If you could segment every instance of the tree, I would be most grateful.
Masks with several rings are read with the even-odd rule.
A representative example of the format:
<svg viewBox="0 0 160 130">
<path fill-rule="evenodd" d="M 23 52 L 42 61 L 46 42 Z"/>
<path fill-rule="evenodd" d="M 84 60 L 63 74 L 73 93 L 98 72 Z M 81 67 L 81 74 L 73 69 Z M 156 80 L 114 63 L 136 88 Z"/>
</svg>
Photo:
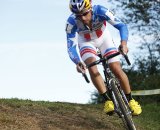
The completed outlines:
<svg viewBox="0 0 160 130">
<path fill-rule="evenodd" d="M 142 38 L 138 42 L 141 43 L 139 47 L 138 52 L 140 55 L 135 55 L 135 57 L 133 65 L 131 70 L 126 70 L 127 75 L 128 75 L 130 80 L 130 84 L 133 86 L 132 90 L 156 89 L 160 87 L 160 80 L 159 82 L 160 76 L 160 20 L 159 22 L 160 16 L 158 15 L 160 12 L 160 1 L 156 0 L 136 0 L 133 2 L 128 4 L 124 2 L 122 4 L 125 9 L 124 13 L 126 14 L 126 22 L 127 22 L 131 31 L 132 31 L 132 35 L 138 35 Z M 154 95 L 156 96 L 138 97 L 144 101 L 144 99 L 147 100 L 158 101 L 159 97 L 159 95 Z M 130 11 L 126 11 L 129 10 L 130 8 Z M 131 30 L 133 28 L 135 29 Z"/>
<path fill-rule="evenodd" d="M 133 35 L 138 35 L 139 37 L 139 41 L 140 45 L 138 51 L 139 55 L 136 54 L 132 68 L 129 73 L 129 70 L 126 71 L 133 76 L 130 76 L 129 76 L 133 85 L 138 87 L 136 88 L 134 89 L 139 89 L 138 86 L 142 84 L 143 88 L 140 89 L 145 89 L 149 88 L 149 84 L 152 84 L 153 88 L 157 88 L 160 83 L 158 78 L 160 74 L 160 20 L 159 22 L 160 16 L 160 5 L 160 1 L 158 0 L 132 0 L 132 2 L 127 3 L 129 2 L 122 0 L 112 0 L 112 2 L 116 2 L 119 10 L 123 9 L 124 19 L 124 21 L 128 24 L 129 30 L 132 34 Z M 154 82 L 152 82 L 147 85 L 148 81 L 151 81 L 152 77 L 156 77 L 157 81 L 153 83 Z M 138 79 L 140 79 L 139 83 L 134 81 L 139 81 Z M 153 85 L 154 83 L 157 85 Z M 133 78 L 134 80 L 132 81 Z"/>
<path fill-rule="evenodd" d="M 138 89 L 154 89 L 159 87 L 160 85 L 160 80 L 159 82 L 160 76 L 160 20 L 159 22 L 160 16 L 160 1 L 158 0 L 132 0 L 132 2 L 130 2 L 123 0 L 111 0 L 109 1 L 113 4 L 111 5 L 116 5 L 114 10 L 113 8 L 114 12 L 121 12 L 121 17 L 123 17 L 124 22 L 126 22 L 132 35 L 140 36 L 139 37 L 139 38 L 132 42 L 139 42 L 140 44 L 138 51 L 140 55 L 135 55 L 134 62 L 131 68 L 129 69 L 124 68 L 130 80 L 130 82 L 131 86 L 135 86 L 131 90 Z M 97 103 L 103 101 L 98 94 L 97 95 L 96 92 L 92 94 L 92 97 L 94 97 L 94 103 L 96 103 L 96 95 L 97 97 Z M 157 97 L 153 98 L 157 100 Z"/>
</svg>

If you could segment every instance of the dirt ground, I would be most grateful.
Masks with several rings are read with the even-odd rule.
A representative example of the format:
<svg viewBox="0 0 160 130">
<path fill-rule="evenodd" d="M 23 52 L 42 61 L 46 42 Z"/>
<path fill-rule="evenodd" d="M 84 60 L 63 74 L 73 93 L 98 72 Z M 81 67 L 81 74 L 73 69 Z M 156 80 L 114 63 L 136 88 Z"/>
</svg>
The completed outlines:
<svg viewBox="0 0 160 130">
<path fill-rule="evenodd" d="M 0 102 L 0 130 L 124 130 L 122 122 L 120 118 L 115 115 L 117 114 L 111 115 L 113 116 L 106 115 L 103 111 L 103 106 L 101 105 L 85 105 L 81 104 L 61 103 L 52 103 L 48 104 L 42 103 L 38 103 L 28 102 L 22 103 L 19 101 L 17 102 Z"/>
</svg>

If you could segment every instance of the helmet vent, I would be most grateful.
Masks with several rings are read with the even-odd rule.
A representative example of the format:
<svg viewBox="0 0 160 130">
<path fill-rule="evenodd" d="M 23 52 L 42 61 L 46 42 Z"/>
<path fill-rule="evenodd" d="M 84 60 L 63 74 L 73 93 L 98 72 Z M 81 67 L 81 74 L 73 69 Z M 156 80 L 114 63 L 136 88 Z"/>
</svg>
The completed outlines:
<svg viewBox="0 0 160 130">
<path fill-rule="evenodd" d="M 70 0 L 70 8 L 73 13 L 82 13 L 83 11 L 83 13 L 87 11 L 91 8 L 91 0 Z"/>
<path fill-rule="evenodd" d="M 79 11 L 83 10 L 85 5 L 84 1 L 81 3 L 77 3 L 77 7 Z"/>
</svg>

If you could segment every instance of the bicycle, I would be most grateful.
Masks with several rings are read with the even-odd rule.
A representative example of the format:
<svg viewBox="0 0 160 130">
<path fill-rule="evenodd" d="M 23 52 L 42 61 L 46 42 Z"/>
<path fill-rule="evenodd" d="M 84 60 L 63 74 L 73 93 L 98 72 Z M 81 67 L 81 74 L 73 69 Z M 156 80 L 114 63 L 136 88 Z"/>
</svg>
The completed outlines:
<svg viewBox="0 0 160 130">
<path fill-rule="evenodd" d="M 89 68 L 95 65 L 102 63 L 105 81 L 104 81 L 108 90 L 111 94 L 112 97 L 111 98 L 113 102 L 115 107 L 114 112 L 118 114 L 118 115 L 122 120 L 127 130 L 136 130 L 136 128 L 132 118 L 132 113 L 130 109 L 128 101 L 122 89 L 121 89 L 119 81 L 117 80 L 111 71 L 107 63 L 108 59 L 112 58 L 120 54 L 122 54 L 129 65 L 131 64 L 129 60 L 127 55 L 121 52 L 122 53 L 118 52 L 106 57 L 102 57 L 101 53 L 100 55 L 99 53 L 98 55 L 100 59 L 88 65 L 85 66 L 88 68 Z M 91 83 L 90 82 L 86 74 L 84 73 L 82 73 L 87 83 Z"/>
</svg>

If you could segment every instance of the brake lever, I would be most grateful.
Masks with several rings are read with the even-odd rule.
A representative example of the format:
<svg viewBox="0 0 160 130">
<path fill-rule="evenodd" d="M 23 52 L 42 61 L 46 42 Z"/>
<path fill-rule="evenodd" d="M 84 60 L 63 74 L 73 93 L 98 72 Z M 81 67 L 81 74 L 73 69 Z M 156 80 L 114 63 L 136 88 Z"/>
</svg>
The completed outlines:
<svg viewBox="0 0 160 130">
<path fill-rule="evenodd" d="M 82 75 L 85 79 L 87 83 L 90 83 L 90 80 L 88 78 L 86 73 L 82 70 L 82 66 L 80 66 L 80 68 Z"/>
<path fill-rule="evenodd" d="M 87 83 L 90 83 L 90 81 L 87 76 L 85 72 L 84 74 L 82 71 L 82 75 L 85 79 Z"/>
<path fill-rule="evenodd" d="M 121 45 L 119 48 L 120 53 L 124 56 L 124 57 L 128 65 L 131 65 L 130 61 L 127 54 L 123 52 L 122 47 Z"/>
</svg>

